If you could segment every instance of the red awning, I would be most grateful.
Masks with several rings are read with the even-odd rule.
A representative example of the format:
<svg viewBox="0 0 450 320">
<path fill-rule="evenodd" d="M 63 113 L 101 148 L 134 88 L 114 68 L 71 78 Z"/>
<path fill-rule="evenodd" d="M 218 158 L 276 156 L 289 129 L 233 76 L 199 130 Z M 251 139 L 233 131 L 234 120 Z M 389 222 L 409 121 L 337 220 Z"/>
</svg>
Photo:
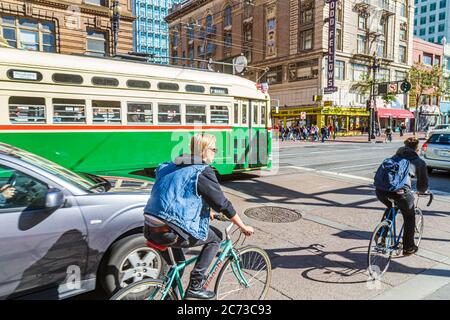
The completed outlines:
<svg viewBox="0 0 450 320">
<path fill-rule="evenodd" d="M 387 118 L 391 117 L 397 119 L 399 119 L 414 118 L 414 114 L 408 110 L 400 109 L 380 108 L 377 109 L 380 118 Z"/>
</svg>

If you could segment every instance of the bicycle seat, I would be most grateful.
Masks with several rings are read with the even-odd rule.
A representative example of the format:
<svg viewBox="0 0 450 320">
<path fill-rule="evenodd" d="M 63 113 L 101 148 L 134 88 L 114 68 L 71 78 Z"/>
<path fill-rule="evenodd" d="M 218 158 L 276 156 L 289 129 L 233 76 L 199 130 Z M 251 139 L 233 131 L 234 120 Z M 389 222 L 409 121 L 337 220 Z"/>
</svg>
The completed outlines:
<svg viewBox="0 0 450 320">
<path fill-rule="evenodd" d="M 146 245 L 149 247 L 158 251 L 166 251 L 168 247 L 166 246 L 160 245 L 153 242 L 149 240 L 148 239 Z"/>
</svg>

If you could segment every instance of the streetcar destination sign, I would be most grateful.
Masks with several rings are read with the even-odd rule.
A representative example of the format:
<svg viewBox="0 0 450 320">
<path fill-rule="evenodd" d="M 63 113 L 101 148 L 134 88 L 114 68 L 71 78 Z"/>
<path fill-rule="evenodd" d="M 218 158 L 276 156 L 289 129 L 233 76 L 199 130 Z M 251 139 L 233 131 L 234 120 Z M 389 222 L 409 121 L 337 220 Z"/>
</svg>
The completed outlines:
<svg viewBox="0 0 450 320">
<path fill-rule="evenodd" d="M 329 0 L 325 1 L 329 4 L 329 23 L 328 46 L 328 52 L 327 81 L 327 85 L 324 89 L 324 93 L 332 93 L 337 91 L 337 87 L 335 87 L 334 82 L 335 59 L 336 53 L 336 18 L 337 0 Z"/>
</svg>

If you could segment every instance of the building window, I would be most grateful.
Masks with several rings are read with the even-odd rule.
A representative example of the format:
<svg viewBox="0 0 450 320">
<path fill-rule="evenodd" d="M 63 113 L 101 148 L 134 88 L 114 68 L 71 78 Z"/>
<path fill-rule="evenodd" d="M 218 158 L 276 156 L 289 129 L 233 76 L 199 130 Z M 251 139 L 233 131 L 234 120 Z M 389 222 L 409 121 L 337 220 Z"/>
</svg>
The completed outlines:
<svg viewBox="0 0 450 320">
<path fill-rule="evenodd" d="M 368 68 L 366 65 L 358 64 L 352 64 L 352 81 L 364 81 L 368 74 Z"/>
<path fill-rule="evenodd" d="M 228 32 L 224 33 L 224 47 L 226 50 L 230 50 L 232 46 L 232 36 L 231 32 Z"/>
<path fill-rule="evenodd" d="M 435 11 L 437 7 L 437 4 L 435 3 L 431 3 L 430 6 L 430 11 Z"/>
<path fill-rule="evenodd" d="M 406 5 L 403 1 L 400 5 L 400 15 L 403 17 L 407 17 L 407 10 Z"/>
<path fill-rule="evenodd" d="M 45 98 L 25 97 L 10 97 L 9 102 L 9 118 L 11 123 L 46 123 L 45 106 Z"/>
<path fill-rule="evenodd" d="M 336 49 L 340 51 L 344 50 L 343 49 L 343 36 L 342 29 L 338 28 L 336 30 Z"/>
<path fill-rule="evenodd" d="M 272 67 L 267 73 L 265 77 L 265 83 L 266 81 L 269 85 L 274 84 L 280 84 L 282 83 L 283 73 L 283 68 L 280 64 L 280 66 Z"/>
<path fill-rule="evenodd" d="M 54 22 L 42 21 L 26 18 L 18 18 L 11 16 L 0 16 L 0 33 L 11 47 L 35 51 L 56 52 L 55 37 L 55 27 Z"/>
<path fill-rule="evenodd" d="M 434 61 L 434 65 L 440 66 L 441 62 L 441 57 L 439 56 L 435 56 Z"/>
<path fill-rule="evenodd" d="M 438 32 L 442 32 L 446 30 L 445 29 L 446 25 L 444 24 L 440 24 L 438 27 Z"/>
<path fill-rule="evenodd" d="M 53 123 L 86 123 L 85 104 L 85 100 L 61 99 L 53 99 Z"/>
<path fill-rule="evenodd" d="M 313 47 L 313 29 L 309 29 L 311 30 L 308 30 L 300 32 L 300 50 L 311 50 Z"/>
<path fill-rule="evenodd" d="M 400 29 L 399 34 L 399 36 L 400 40 L 405 41 L 407 40 L 407 33 L 405 29 Z"/>
<path fill-rule="evenodd" d="M 357 38 L 357 53 L 364 54 L 366 54 L 366 36 L 362 35 L 358 35 Z"/>
<path fill-rule="evenodd" d="M 319 73 L 318 70 L 318 59 L 314 59 L 310 60 L 302 61 L 295 63 L 289 64 L 289 82 L 295 81 L 299 81 L 311 79 L 316 79 Z"/>
<path fill-rule="evenodd" d="M 426 17 L 421 17 L 420 20 L 420 24 L 422 25 L 426 24 Z"/>
<path fill-rule="evenodd" d="M 440 14 L 439 12 L 439 20 L 441 21 L 446 19 L 446 13 L 445 12 L 441 12 Z"/>
<path fill-rule="evenodd" d="M 345 80 L 345 62 L 343 61 L 336 60 L 335 69 L 335 79 L 338 80 Z"/>
<path fill-rule="evenodd" d="M 159 104 L 158 107 L 158 124 L 181 124 L 181 122 L 180 105 L 176 104 Z"/>
<path fill-rule="evenodd" d="M 428 32 L 430 34 L 434 34 L 435 32 L 435 26 L 430 26 Z"/>
<path fill-rule="evenodd" d="M 399 46 L 399 62 L 404 63 L 408 62 L 407 61 L 407 51 L 406 53 L 407 48 L 404 46 Z"/>
<path fill-rule="evenodd" d="M 441 0 L 440 3 L 439 9 L 440 7 L 440 9 L 445 8 L 446 8 L 446 2 L 448 1 L 444 0 Z"/>
<path fill-rule="evenodd" d="M 153 122 L 153 115 L 152 104 L 148 103 L 142 103 L 130 102 L 127 106 L 127 118 L 128 124 L 152 124 Z"/>
<path fill-rule="evenodd" d="M 198 105 L 186 105 L 186 123 L 189 124 L 206 124 L 206 106 Z"/>
<path fill-rule="evenodd" d="M 395 71 L 395 81 L 402 81 L 406 79 L 407 77 L 407 73 L 403 71 Z"/>
<path fill-rule="evenodd" d="M 313 6 L 309 8 L 306 8 L 301 10 L 300 15 L 300 24 L 308 24 L 313 22 L 314 12 Z"/>
<path fill-rule="evenodd" d="M 107 51 L 107 47 L 106 34 L 105 32 L 100 32 L 93 29 L 87 29 L 87 39 L 86 54 L 88 55 L 101 56 L 105 56 Z"/>
<path fill-rule="evenodd" d="M 227 6 L 224 10 L 224 27 L 228 27 L 232 25 L 232 8 L 231 6 Z"/>
<path fill-rule="evenodd" d="M 377 56 L 382 57 L 384 57 L 386 52 L 386 41 L 382 40 L 379 40 L 377 48 Z"/>
<path fill-rule="evenodd" d="M 423 63 L 426 65 L 430 65 L 431 67 L 432 63 L 432 59 L 433 61 L 432 55 L 424 54 L 423 57 Z"/>
<path fill-rule="evenodd" d="M 380 81 L 386 82 L 390 81 L 390 69 L 380 68 L 378 72 L 376 74 L 376 79 Z"/>
<path fill-rule="evenodd" d="M 367 25 L 367 21 L 366 17 L 362 16 L 364 15 L 359 15 L 358 18 L 358 28 L 361 30 L 366 30 Z"/>
<path fill-rule="evenodd" d="M 106 6 L 106 0 L 84 0 L 85 3 L 88 4 L 96 5 L 101 6 Z"/>
<path fill-rule="evenodd" d="M 429 22 L 432 23 L 436 21 L 436 15 L 430 15 L 429 18 Z"/>
</svg>

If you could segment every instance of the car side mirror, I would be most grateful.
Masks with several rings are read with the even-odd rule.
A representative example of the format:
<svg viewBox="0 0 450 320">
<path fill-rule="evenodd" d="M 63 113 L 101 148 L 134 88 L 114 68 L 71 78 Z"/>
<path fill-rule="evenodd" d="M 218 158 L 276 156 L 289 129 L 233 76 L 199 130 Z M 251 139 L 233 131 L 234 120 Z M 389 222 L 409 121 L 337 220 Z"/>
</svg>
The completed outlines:
<svg viewBox="0 0 450 320">
<path fill-rule="evenodd" d="M 65 200 L 64 195 L 62 191 L 58 189 L 51 189 L 47 192 L 46 197 L 45 207 L 51 210 L 55 210 L 59 208 L 64 205 Z"/>
</svg>

